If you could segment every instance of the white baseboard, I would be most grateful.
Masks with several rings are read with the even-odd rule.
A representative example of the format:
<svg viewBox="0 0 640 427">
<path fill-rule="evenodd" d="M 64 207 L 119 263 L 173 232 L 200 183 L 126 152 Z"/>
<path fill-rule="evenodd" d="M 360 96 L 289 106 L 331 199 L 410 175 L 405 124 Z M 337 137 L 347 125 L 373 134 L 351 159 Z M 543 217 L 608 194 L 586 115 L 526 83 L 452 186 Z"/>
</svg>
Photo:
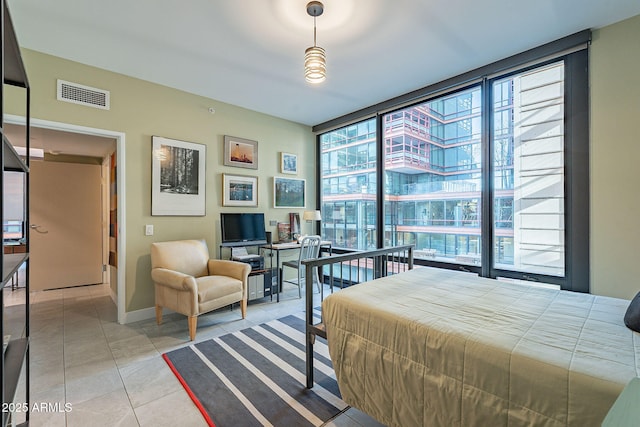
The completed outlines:
<svg viewBox="0 0 640 427">
<path fill-rule="evenodd" d="M 130 312 L 125 312 L 124 317 L 124 324 L 126 324 L 151 319 L 155 319 L 155 307 L 151 307 L 149 308 L 143 309 Z M 174 311 L 169 309 L 163 308 L 163 315 L 174 313 Z"/>
<path fill-rule="evenodd" d="M 124 313 L 124 323 L 126 324 L 139 321 L 155 318 L 155 310 L 154 306 L 149 308 L 143 309 Z"/>
<path fill-rule="evenodd" d="M 110 296 L 112 300 L 116 306 L 117 308 L 117 295 L 115 291 L 110 287 Z"/>
</svg>

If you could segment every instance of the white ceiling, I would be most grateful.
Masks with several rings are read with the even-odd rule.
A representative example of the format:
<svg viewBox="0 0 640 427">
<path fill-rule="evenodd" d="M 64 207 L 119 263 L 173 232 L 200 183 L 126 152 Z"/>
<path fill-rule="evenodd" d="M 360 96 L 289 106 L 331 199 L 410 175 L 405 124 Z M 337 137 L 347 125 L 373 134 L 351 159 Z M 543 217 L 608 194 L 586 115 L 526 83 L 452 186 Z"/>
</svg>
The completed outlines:
<svg viewBox="0 0 640 427">
<path fill-rule="evenodd" d="M 324 83 L 314 86 L 303 81 L 303 50 L 313 44 L 313 19 L 305 13 L 307 0 L 8 0 L 20 44 L 24 47 L 168 86 L 308 125 L 314 125 L 459 74 L 584 29 L 595 29 L 640 14 L 640 0 L 324 0 L 325 13 L 317 19 L 318 45 L 326 48 L 328 76 Z"/>
</svg>

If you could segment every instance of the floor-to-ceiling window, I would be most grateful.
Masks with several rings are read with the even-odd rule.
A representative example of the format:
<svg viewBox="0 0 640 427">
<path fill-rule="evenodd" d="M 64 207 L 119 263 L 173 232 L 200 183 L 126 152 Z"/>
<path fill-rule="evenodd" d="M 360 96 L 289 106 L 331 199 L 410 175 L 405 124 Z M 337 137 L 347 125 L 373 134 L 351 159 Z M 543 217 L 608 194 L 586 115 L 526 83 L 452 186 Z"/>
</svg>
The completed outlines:
<svg viewBox="0 0 640 427">
<path fill-rule="evenodd" d="M 560 61 L 492 82 L 493 98 L 493 127 L 492 140 L 494 156 L 493 165 L 495 201 L 494 206 L 494 263 L 496 267 L 528 272 L 560 276 L 564 275 L 564 126 L 564 62 Z"/>
<path fill-rule="evenodd" d="M 478 85 L 468 89 L 436 98 L 420 104 L 382 115 L 383 133 L 385 190 L 384 197 L 385 218 L 384 231 L 384 246 L 403 244 L 415 244 L 417 258 L 452 260 L 465 264 L 478 264 L 481 256 L 479 215 L 481 188 L 481 132 L 481 90 Z"/>
<path fill-rule="evenodd" d="M 578 196 L 588 185 L 588 102 L 587 51 L 579 50 L 547 59 L 531 60 L 530 51 L 520 67 L 497 64 L 497 71 L 480 73 L 474 80 L 467 77 L 444 91 L 439 84 L 432 94 L 426 89 L 422 100 L 411 102 L 390 100 L 404 106 L 395 109 L 388 106 L 380 114 L 376 107 L 374 117 L 359 122 L 350 116 L 347 121 L 356 123 L 318 133 L 321 158 L 320 187 L 323 237 L 332 241 L 336 247 L 361 250 L 404 244 L 414 244 L 416 261 L 427 265 L 475 271 L 486 277 L 509 277 L 557 284 L 567 289 L 588 291 L 588 197 Z"/>
<path fill-rule="evenodd" d="M 335 247 L 351 249 L 373 249 L 377 247 L 376 220 L 377 201 L 376 196 L 376 119 L 370 119 L 323 134 L 320 138 L 321 162 L 321 188 L 322 234 L 323 238 L 332 241 Z"/>
</svg>

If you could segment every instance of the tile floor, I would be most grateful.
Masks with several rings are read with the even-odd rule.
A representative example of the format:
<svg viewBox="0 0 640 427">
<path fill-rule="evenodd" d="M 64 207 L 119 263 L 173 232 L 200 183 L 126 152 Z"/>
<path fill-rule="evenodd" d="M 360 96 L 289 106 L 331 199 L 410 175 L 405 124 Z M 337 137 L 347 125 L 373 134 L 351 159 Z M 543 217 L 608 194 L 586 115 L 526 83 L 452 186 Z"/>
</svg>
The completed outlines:
<svg viewBox="0 0 640 427">
<path fill-rule="evenodd" d="M 106 284 L 31 293 L 31 404 L 50 403 L 48 411 L 30 413 L 30 426 L 67 426 L 71 427 L 104 426 L 205 426 L 203 418 L 162 358 L 161 353 L 189 344 L 186 317 L 175 314 L 165 316 L 163 325 L 157 326 L 153 319 L 125 325 L 116 323 L 116 307 L 109 295 L 109 289 Z M 267 298 L 249 303 L 247 319 L 241 320 L 239 308 L 219 310 L 199 318 L 196 341 L 200 341 L 245 328 L 303 310 L 304 299 L 297 299 L 297 287 L 290 285 L 291 289 L 286 288 L 280 303 L 272 302 Z M 325 425 L 333 427 L 382 426 L 358 410 L 350 409 Z M 66 413 L 63 408 L 66 403 L 72 409 Z"/>
</svg>

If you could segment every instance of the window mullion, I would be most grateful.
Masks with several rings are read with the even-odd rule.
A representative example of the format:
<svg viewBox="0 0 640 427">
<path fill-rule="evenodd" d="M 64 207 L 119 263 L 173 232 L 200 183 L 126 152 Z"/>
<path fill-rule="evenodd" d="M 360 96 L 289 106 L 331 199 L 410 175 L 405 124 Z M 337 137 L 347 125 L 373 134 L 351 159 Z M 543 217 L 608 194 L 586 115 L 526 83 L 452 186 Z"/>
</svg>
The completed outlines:
<svg viewBox="0 0 640 427">
<path fill-rule="evenodd" d="M 385 219 L 385 172 L 384 168 L 385 156 L 384 138 L 383 131 L 383 115 L 376 115 L 376 181 L 377 209 L 376 213 L 377 219 L 377 248 L 384 248 L 385 244 L 385 232 L 386 228 Z"/>
<path fill-rule="evenodd" d="M 481 232 L 481 239 L 482 243 L 481 250 L 481 276 L 495 278 L 493 265 L 494 255 L 494 238 L 493 229 L 494 207 L 493 162 L 494 158 L 493 139 L 492 135 L 493 133 L 493 102 L 493 92 L 491 88 L 491 82 L 485 78 L 481 84 L 482 102 L 481 112 L 482 118 L 482 136 L 481 140 L 482 152 L 482 188 L 481 199 L 482 203 Z"/>
<path fill-rule="evenodd" d="M 566 280 L 561 286 L 562 289 L 590 293 L 590 239 L 589 235 L 590 221 L 589 209 L 590 205 L 589 174 L 589 102 L 588 79 L 588 51 L 581 51 L 568 56 L 565 61 L 565 88 L 566 106 L 565 115 L 571 119 L 566 121 L 565 158 L 565 214 L 566 270 L 565 274 Z"/>
</svg>

